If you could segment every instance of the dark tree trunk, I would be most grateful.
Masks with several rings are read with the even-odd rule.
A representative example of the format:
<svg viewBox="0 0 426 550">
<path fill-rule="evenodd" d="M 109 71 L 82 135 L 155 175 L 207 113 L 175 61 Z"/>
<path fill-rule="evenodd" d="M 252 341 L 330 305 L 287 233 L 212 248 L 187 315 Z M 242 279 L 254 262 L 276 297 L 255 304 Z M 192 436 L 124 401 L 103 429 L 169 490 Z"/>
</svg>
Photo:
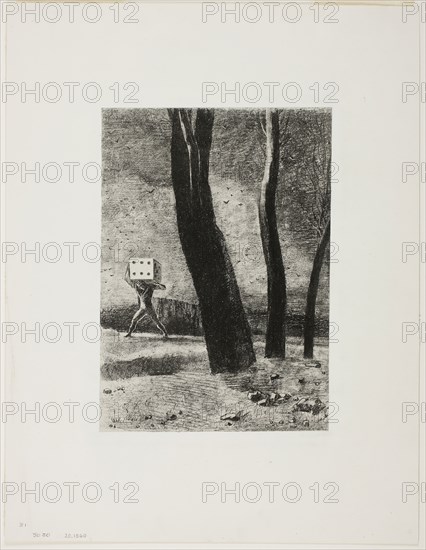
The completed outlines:
<svg viewBox="0 0 426 550">
<path fill-rule="evenodd" d="M 313 264 L 308 291 L 305 316 L 304 333 L 304 358 L 313 358 L 315 322 L 315 311 L 317 295 L 321 270 L 325 253 L 330 240 L 330 219 L 325 228 L 316 252 Z"/>
<path fill-rule="evenodd" d="M 248 368 L 256 360 L 253 348 L 250 329 L 242 303 L 238 286 L 223 235 L 216 223 L 208 177 L 209 173 L 209 162 L 214 116 L 213 111 L 206 109 L 197 109 L 194 131 L 190 111 L 183 109 L 170 109 L 169 113 L 172 123 L 171 158 L 171 168 L 172 182 L 175 195 L 178 230 L 182 247 L 198 298 L 210 366 L 212 373 L 236 371 Z"/>
<path fill-rule="evenodd" d="M 286 333 L 286 313 L 287 305 L 285 272 L 278 233 L 276 217 L 276 195 L 279 167 L 279 115 L 277 110 L 266 110 L 266 161 L 264 175 L 261 186 L 259 205 L 259 216 L 262 244 L 267 269 L 268 291 L 268 311 L 265 352 L 265 357 L 285 357 Z"/>
</svg>

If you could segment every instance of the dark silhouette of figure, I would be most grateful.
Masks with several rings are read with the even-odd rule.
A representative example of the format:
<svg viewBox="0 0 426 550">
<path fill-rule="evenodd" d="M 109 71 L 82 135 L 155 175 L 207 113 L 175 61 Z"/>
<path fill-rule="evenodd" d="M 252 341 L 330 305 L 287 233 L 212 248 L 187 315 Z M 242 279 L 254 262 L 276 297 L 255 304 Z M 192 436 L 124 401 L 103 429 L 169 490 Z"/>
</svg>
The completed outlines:
<svg viewBox="0 0 426 550">
<path fill-rule="evenodd" d="M 132 319 L 128 332 L 124 337 L 130 337 L 139 322 L 144 319 L 148 319 L 152 320 L 163 335 L 165 339 L 169 336 L 165 327 L 158 318 L 152 303 L 152 296 L 155 289 L 164 290 L 166 289 L 165 285 L 153 281 L 148 282 L 140 280 L 131 280 L 130 275 L 130 267 L 127 266 L 125 277 L 126 282 L 133 288 L 136 290 L 139 307 Z"/>
</svg>

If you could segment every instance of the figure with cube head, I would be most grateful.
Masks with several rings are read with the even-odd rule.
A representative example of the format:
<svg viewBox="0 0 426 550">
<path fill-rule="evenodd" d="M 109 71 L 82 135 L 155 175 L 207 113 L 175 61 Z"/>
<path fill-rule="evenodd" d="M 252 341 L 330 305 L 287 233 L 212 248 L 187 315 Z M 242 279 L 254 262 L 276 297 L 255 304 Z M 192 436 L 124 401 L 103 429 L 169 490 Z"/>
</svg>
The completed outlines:
<svg viewBox="0 0 426 550">
<path fill-rule="evenodd" d="M 138 310 L 133 317 L 126 337 L 130 337 L 139 322 L 144 319 L 151 319 L 162 333 L 165 338 L 169 336 L 165 327 L 158 318 L 152 303 L 152 297 L 154 290 L 166 290 L 165 285 L 161 284 L 161 264 L 153 258 L 130 258 L 125 275 L 125 280 L 130 286 L 136 290 L 139 306 Z"/>
</svg>

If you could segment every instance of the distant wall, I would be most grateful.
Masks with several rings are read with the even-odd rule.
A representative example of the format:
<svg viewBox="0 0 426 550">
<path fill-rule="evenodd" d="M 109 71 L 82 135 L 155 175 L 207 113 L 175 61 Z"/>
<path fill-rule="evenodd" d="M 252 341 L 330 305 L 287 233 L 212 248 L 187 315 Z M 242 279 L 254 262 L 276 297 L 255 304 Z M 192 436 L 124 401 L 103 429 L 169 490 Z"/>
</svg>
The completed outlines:
<svg viewBox="0 0 426 550">
<path fill-rule="evenodd" d="M 176 300 L 164 298 L 154 298 L 153 301 L 154 306 L 160 319 L 165 325 L 168 331 L 173 334 L 202 335 L 201 319 L 198 305 Z M 110 328 L 120 331 L 127 331 L 133 316 L 137 309 L 137 303 L 133 305 L 113 306 L 103 309 L 100 316 L 101 326 L 105 328 Z M 153 322 L 141 321 L 136 330 L 143 332 L 154 332 L 158 330 L 155 326 Z"/>
<path fill-rule="evenodd" d="M 173 334 L 190 335 L 203 335 L 199 305 L 166 298 L 154 298 L 153 303 L 160 319 L 165 325 L 168 331 Z M 101 325 L 105 328 L 110 328 L 120 331 L 127 331 L 138 304 L 106 308 L 101 311 Z M 248 310 L 247 315 L 253 334 L 266 334 L 267 312 Z M 287 331 L 290 336 L 301 336 L 303 333 L 304 315 L 290 312 L 287 319 Z M 317 316 L 315 326 L 315 335 L 324 337 L 329 335 L 329 319 Z M 152 322 L 142 321 L 136 331 L 147 332 L 154 332 L 158 330 Z"/>
<path fill-rule="evenodd" d="M 267 313 L 263 311 L 248 311 L 247 314 L 250 326 L 253 334 L 266 334 L 267 318 Z M 292 312 L 288 312 L 287 319 L 287 334 L 291 336 L 303 336 L 304 319 L 304 315 Z M 327 337 L 329 334 L 329 322 L 328 318 L 320 317 L 316 317 L 315 322 L 315 336 Z"/>
</svg>

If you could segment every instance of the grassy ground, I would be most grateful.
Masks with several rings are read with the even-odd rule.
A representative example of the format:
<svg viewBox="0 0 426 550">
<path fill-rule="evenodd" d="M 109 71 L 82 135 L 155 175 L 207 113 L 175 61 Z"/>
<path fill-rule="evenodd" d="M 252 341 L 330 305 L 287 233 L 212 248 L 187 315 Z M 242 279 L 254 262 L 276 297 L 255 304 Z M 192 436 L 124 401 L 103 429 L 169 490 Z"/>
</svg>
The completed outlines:
<svg viewBox="0 0 426 550">
<path fill-rule="evenodd" d="M 124 334 L 110 329 L 104 330 L 102 338 L 101 395 L 102 415 L 100 430 L 172 431 L 251 431 L 292 430 L 327 430 L 328 378 L 328 339 L 317 339 L 315 360 L 303 360 L 301 338 L 288 338 L 288 360 L 264 359 L 263 337 L 254 337 L 257 362 L 250 371 L 236 374 L 210 374 L 204 341 L 202 337 L 182 336 L 171 336 L 169 340 L 164 340 L 158 335 L 146 333 L 136 333 L 130 338 L 124 338 Z"/>
</svg>

